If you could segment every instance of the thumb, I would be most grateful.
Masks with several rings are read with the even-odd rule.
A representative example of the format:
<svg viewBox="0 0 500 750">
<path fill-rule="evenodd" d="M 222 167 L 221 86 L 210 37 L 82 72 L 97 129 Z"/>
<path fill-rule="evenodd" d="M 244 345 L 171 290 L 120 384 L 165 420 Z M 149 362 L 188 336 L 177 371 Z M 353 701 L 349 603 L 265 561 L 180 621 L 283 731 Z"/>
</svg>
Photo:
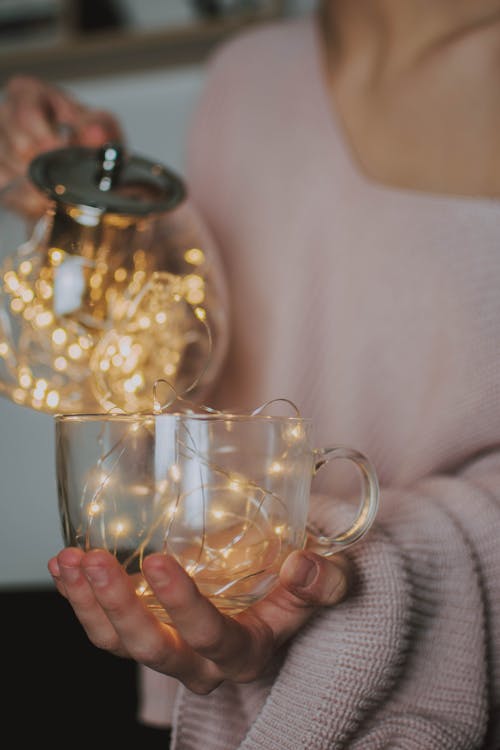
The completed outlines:
<svg viewBox="0 0 500 750">
<path fill-rule="evenodd" d="M 338 553 L 333 558 L 326 558 L 309 551 L 294 551 L 287 557 L 280 571 L 280 581 L 282 586 L 307 605 L 322 606 L 328 606 L 339 603 L 347 593 L 352 572 L 347 558 L 343 555 Z"/>
</svg>

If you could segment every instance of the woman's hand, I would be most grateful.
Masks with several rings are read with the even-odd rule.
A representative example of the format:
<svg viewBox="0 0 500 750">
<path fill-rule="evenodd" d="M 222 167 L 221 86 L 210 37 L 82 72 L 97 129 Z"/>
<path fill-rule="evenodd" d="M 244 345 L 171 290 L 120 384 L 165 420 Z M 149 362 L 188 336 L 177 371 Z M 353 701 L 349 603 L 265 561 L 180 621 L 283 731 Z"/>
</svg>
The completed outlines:
<svg viewBox="0 0 500 750">
<path fill-rule="evenodd" d="M 347 559 L 340 554 L 329 560 L 308 551 L 295 551 L 285 560 L 280 573 L 280 582 L 266 598 L 235 617 L 224 616 L 199 592 L 194 582 L 171 556 L 155 553 L 144 559 L 143 573 L 158 599 L 168 613 L 174 627 L 161 623 L 135 593 L 132 581 L 115 558 L 104 550 L 83 551 L 72 547 L 63 550 L 47 564 L 59 592 L 68 599 L 89 638 L 96 646 L 119 656 L 131 658 L 157 671 L 177 678 L 195 693 L 209 693 L 223 681 L 250 682 L 265 673 L 273 654 L 310 619 L 319 608 L 336 604 L 345 596 L 348 586 Z"/>
<path fill-rule="evenodd" d="M 16 178 L 25 176 L 29 164 L 34 157 L 45 151 L 70 145 L 97 147 L 110 140 L 122 140 L 123 136 L 118 122 L 112 114 L 85 106 L 61 89 L 36 78 L 25 76 L 15 76 L 7 82 L 0 108 L 0 190 Z M 26 188 L 10 201 L 16 203 L 15 208 L 28 215 L 39 214 L 44 205 L 43 199 L 35 189 L 27 192 Z"/>
</svg>

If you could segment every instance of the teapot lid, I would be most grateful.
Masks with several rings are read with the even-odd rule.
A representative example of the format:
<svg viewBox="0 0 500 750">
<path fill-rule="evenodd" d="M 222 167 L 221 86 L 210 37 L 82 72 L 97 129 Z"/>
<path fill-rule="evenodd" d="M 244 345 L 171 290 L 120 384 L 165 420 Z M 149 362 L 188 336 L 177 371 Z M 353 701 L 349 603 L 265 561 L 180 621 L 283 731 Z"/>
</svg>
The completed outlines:
<svg viewBox="0 0 500 750">
<path fill-rule="evenodd" d="M 163 165 L 140 156 L 126 153 L 121 144 L 108 143 L 97 149 L 79 146 L 73 146 L 45 152 L 34 158 L 29 167 L 29 176 L 36 186 L 57 202 L 96 210 L 96 214 L 108 213 L 142 217 L 171 210 L 184 199 L 186 191 L 182 179 Z"/>
</svg>

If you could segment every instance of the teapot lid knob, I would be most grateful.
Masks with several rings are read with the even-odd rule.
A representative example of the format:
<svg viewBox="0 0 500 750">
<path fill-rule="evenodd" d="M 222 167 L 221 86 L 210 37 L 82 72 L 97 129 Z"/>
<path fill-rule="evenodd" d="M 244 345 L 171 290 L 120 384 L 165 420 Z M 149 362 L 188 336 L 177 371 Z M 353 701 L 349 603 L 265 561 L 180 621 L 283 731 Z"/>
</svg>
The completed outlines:
<svg viewBox="0 0 500 750">
<path fill-rule="evenodd" d="M 116 143 L 106 143 L 100 149 L 98 155 L 99 164 L 97 174 L 97 184 L 100 190 L 107 192 L 116 184 L 120 174 L 120 170 L 123 160 L 123 145 Z"/>
</svg>

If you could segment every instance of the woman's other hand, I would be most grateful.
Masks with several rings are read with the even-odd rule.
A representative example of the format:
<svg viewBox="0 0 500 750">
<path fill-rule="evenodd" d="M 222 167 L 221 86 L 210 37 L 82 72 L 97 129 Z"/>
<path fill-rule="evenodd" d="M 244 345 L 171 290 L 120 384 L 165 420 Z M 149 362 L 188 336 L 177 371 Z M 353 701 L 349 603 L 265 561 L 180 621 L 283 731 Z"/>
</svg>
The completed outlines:
<svg viewBox="0 0 500 750">
<path fill-rule="evenodd" d="M 118 120 L 110 113 L 88 107 L 75 100 L 72 96 L 58 87 L 33 77 L 15 76 L 7 82 L 0 108 L 0 190 L 14 180 L 25 175 L 29 164 L 34 157 L 45 151 L 71 145 L 97 147 L 110 140 L 124 140 Z M 16 209 L 28 215 L 40 213 L 44 206 L 44 198 L 34 189 L 28 191 L 24 185 L 24 190 L 14 191 L 11 201 Z"/>
<path fill-rule="evenodd" d="M 158 599 L 168 613 L 174 627 L 161 623 L 135 593 L 132 581 L 115 558 L 104 550 L 83 551 L 72 547 L 63 550 L 47 564 L 60 593 L 67 598 L 91 641 L 98 647 L 119 656 L 130 658 L 157 671 L 177 678 L 192 691 L 201 694 L 209 693 L 223 681 L 249 682 L 264 674 L 274 653 L 322 607 L 334 605 L 343 599 L 348 589 L 348 567 L 346 558 L 339 554 L 330 560 L 306 551 L 295 551 L 286 560 L 281 570 L 279 583 L 267 597 L 245 611 L 233 617 L 221 614 L 198 590 L 194 582 L 171 556 L 155 553 L 144 559 L 143 573 Z"/>
</svg>

